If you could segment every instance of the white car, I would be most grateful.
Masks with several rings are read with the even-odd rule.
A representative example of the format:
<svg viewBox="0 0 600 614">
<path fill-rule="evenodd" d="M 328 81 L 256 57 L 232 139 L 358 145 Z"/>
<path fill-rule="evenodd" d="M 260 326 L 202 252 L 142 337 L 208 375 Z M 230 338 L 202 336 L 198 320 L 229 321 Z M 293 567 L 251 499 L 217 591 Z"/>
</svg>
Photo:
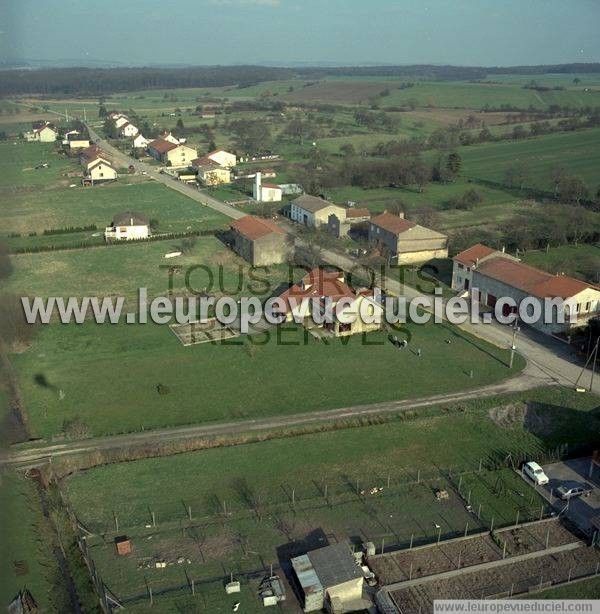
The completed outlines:
<svg viewBox="0 0 600 614">
<path fill-rule="evenodd" d="M 544 472 L 541 466 L 535 462 L 531 461 L 524 464 L 523 469 L 524 473 L 537 485 L 545 485 L 549 483 L 549 479 Z"/>
</svg>

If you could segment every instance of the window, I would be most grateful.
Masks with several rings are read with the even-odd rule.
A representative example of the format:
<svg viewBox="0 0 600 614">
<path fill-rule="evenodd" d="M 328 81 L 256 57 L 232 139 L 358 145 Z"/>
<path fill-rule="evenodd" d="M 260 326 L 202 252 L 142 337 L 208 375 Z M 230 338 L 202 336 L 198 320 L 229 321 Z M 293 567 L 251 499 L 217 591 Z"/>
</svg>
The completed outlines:
<svg viewBox="0 0 600 614">
<path fill-rule="evenodd" d="M 464 269 L 464 265 L 460 263 L 458 263 L 458 269 L 462 269 L 460 270 Z"/>
<path fill-rule="evenodd" d="M 585 307 L 585 311 L 587 312 L 591 311 L 591 305 L 592 305 L 591 301 L 590 301 L 586 303 Z"/>
</svg>

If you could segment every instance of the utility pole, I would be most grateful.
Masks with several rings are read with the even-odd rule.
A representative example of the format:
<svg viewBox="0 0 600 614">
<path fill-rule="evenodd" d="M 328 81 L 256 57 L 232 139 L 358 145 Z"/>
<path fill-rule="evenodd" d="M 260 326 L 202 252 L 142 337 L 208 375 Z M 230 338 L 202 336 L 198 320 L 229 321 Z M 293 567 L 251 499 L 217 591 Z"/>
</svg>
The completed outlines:
<svg viewBox="0 0 600 614">
<path fill-rule="evenodd" d="M 575 383 L 575 388 L 577 389 L 580 380 L 593 357 L 591 378 L 590 387 L 590 393 L 593 389 L 593 386 L 596 367 L 598 357 L 598 353 L 600 344 L 600 336 L 596 341 L 596 343 L 593 349 L 589 354 L 580 374 L 577 379 Z"/>
<path fill-rule="evenodd" d="M 512 369 L 513 365 L 516 348 L 516 336 L 520 329 L 518 325 L 518 316 L 517 316 L 514 323 L 513 328 L 512 340 L 511 345 L 511 349 L 509 365 L 509 369 Z"/>
</svg>

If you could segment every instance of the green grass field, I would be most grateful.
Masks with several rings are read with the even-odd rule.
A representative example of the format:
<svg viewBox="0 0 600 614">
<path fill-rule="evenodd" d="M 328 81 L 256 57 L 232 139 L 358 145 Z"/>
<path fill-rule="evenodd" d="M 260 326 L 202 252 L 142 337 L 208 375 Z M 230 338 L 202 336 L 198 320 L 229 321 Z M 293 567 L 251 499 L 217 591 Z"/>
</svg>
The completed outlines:
<svg viewBox="0 0 600 614">
<path fill-rule="evenodd" d="M 181 586 L 181 591 L 155 603 L 161 611 L 170 611 L 174 603 L 196 604 L 186 588 L 186 576 L 196 581 L 197 598 L 202 605 L 228 603 L 223 591 L 218 592 L 218 580 L 232 572 L 243 580 L 242 607 L 255 611 L 256 582 L 248 582 L 244 574 L 257 573 L 286 559 L 293 549 L 309 549 L 324 545 L 324 539 L 372 540 L 377 544 L 406 545 L 413 534 L 416 543 L 435 541 L 439 522 L 444 538 L 462 533 L 468 521 L 471 532 L 488 526 L 493 514 L 496 527 L 538 514 L 543 501 L 510 469 L 477 471 L 481 459 L 486 466 L 511 452 L 536 454 L 565 441 L 575 445 L 587 440 L 592 411 L 599 401 L 567 390 L 542 389 L 509 397 L 474 401 L 448 411 L 434 408 L 407 419 L 395 418 L 383 424 L 272 440 L 101 467 L 69 477 L 66 482 L 67 494 L 80 521 L 97 536 L 89 539 L 91 553 L 109 587 L 122 597 L 140 595 L 134 606 L 147 606 L 146 581 L 157 594 L 161 588 Z M 517 422 L 508 428 L 497 425 L 489 416 L 489 409 L 519 401 L 546 418 L 543 435 Z M 465 504 L 452 489 L 449 502 L 435 502 L 435 489 L 449 487 L 444 476 L 449 470 L 474 492 L 472 501 L 482 504 L 482 521 L 466 511 Z M 124 558 L 114 554 L 115 516 L 121 533 L 133 541 L 134 553 Z M 180 556 L 186 562 L 158 570 L 144 565 L 158 559 L 173 561 Z M 508 490 L 498 494 L 491 487 L 500 476 Z M 383 486 L 382 494 L 368 495 L 372 486 Z M 287 545 L 312 534 L 306 545 Z M 368 442 L 376 443 L 377 453 Z"/>
<path fill-rule="evenodd" d="M 463 176 L 472 178 L 488 180 L 496 182 L 503 182 L 506 169 L 514 164 L 526 166 L 528 176 L 526 186 L 552 191 L 553 187 L 552 182 L 552 170 L 556 167 L 563 167 L 566 171 L 582 178 L 594 193 L 600 182 L 598 167 L 600 163 L 600 128 L 595 128 L 583 131 L 551 134 L 540 137 L 517 141 L 510 141 L 499 143 L 490 143 L 459 148 L 459 152 L 463 159 Z"/>
<path fill-rule="evenodd" d="M 184 348 L 165 325 L 99 325 L 87 322 L 78 326 L 49 325 L 43 328 L 31 348 L 14 358 L 35 436 L 48 437 L 60 434 L 64 420 L 79 417 L 88 425 L 90 434 L 98 435 L 185 424 L 286 414 L 422 396 L 465 389 L 499 381 L 515 373 L 507 369 L 507 351 L 493 347 L 454 328 L 441 325 L 406 325 L 413 336 L 410 351 L 400 352 L 388 342 L 386 333 L 373 333 L 367 337 L 365 346 L 360 336 L 351 338 L 346 346 L 338 339 L 327 345 L 308 336 L 304 346 L 304 331 L 295 327 L 272 332 L 265 345 L 248 346 L 238 339 L 227 345 L 204 344 Z M 156 391 L 159 384 L 170 387 L 170 394 L 161 395 Z M 418 346 L 423 350 L 420 359 L 414 351 Z M 66 398 L 60 399 L 58 390 L 63 390 Z M 266 343 L 262 335 L 255 342 Z M 517 369 L 524 367 L 519 359 Z"/>
<path fill-rule="evenodd" d="M 182 249 L 181 239 L 74 250 L 55 251 L 16 255 L 12 256 L 13 275 L 0 285 L 5 291 L 34 296 L 124 296 L 129 299 L 137 297 L 138 288 L 147 287 L 149 296 L 167 295 L 168 288 L 168 267 L 182 267 L 181 272 L 173 275 L 172 289 L 176 293 L 186 293 L 186 274 L 189 269 L 189 284 L 193 290 L 198 291 L 211 287 L 211 276 L 215 287 L 209 291 L 219 293 L 219 278 L 223 279 L 223 287 L 236 295 L 238 277 L 243 280 L 243 289 L 239 292 L 244 292 L 252 281 L 249 275 L 250 266 L 214 236 L 198 237 L 194 246 L 181 256 L 165 260 L 164 255 L 169 252 Z M 254 275 L 269 279 L 272 289 L 287 279 L 287 268 L 274 266 L 265 271 L 257 271 Z M 211 271 L 198 268 L 194 270 L 199 265 L 206 267 Z"/>
<path fill-rule="evenodd" d="M 600 265 L 600 245 L 582 244 L 580 245 L 568 245 L 552 247 L 547 251 L 529 251 L 521 255 L 522 261 L 553 273 L 565 273 L 595 283 L 599 283 Z"/>
<path fill-rule="evenodd" d="M 45 527 L 34 482 L 19 475 L 3 471 L 0 486 L 0 540 L 3 555 L 0 565 L 0 600 L 5 608 L 21 589 L 27 588 L 43 610 L 50 612 L 53 583 L 59 581 L 60 571 L 49 545 Z M 21 568 L 24 573 L 19 573 L 18 562 L 24 562 Z"/>
<path fill-rule="evenodd" d="M 149 181 L 140 183 L 117 182 L 85 189 L 79 185 L 75 188 L 61 188 L 45 190 L 20 190 L 10 202 L 4 202 L 0 215 L 4 231 L 26 233 L 33 231 L 41 232 L 47 229 L 95 224 L 100 230 L 109 224 L 115 214 L 129 210 L 137 211 L 159 222 L 157 232 L 178 232 L 223 227 L 227 221 L 226 217 L 162 185 Z"/>
</svg>

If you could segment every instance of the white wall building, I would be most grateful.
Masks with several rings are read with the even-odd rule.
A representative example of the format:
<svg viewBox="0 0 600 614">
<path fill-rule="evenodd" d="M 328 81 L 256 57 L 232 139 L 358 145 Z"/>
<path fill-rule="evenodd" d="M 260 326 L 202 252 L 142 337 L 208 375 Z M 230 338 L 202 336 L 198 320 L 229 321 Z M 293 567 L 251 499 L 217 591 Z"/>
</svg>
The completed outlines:
<svg viewBox="0 0 600 614">
<path fill-rule="evenodd" d="M 131 211 L 127 211 L 116 215 L 113 219 L 111 225 L 105 228 L 105 240 L 109 241 L 116 240 L 137 240 L 146 239 L 150 236 L 149 224 L 149 220 L 143 215 L 139 213 Z"/>
<path fill-rule="evenodd" d="M 144 137 L 141 133 L 138 133 L 133 140 L 133 147 L 137 149 L 141 148 L 139 149 L 146 148 L 149 143 L 149 140 Z"/>
<path fill-rule="evenodd" d="M 139 132 L 138 128 L 134 125 L 128 122 L 124 124 L 119 128 L 119 133 L 124 137 L 130 138 L 136 136 Z"/>
<path fill-rule="evenodd" d="M 256 172 L 255 177 L 255 181 L 253 187 L 253 198 L 259 202 L 280 202 L 282 199 L 282 190 L 278 185 L 267 183 L 262 184 L 262 176 L 260 172 Z"/>
</svg>

